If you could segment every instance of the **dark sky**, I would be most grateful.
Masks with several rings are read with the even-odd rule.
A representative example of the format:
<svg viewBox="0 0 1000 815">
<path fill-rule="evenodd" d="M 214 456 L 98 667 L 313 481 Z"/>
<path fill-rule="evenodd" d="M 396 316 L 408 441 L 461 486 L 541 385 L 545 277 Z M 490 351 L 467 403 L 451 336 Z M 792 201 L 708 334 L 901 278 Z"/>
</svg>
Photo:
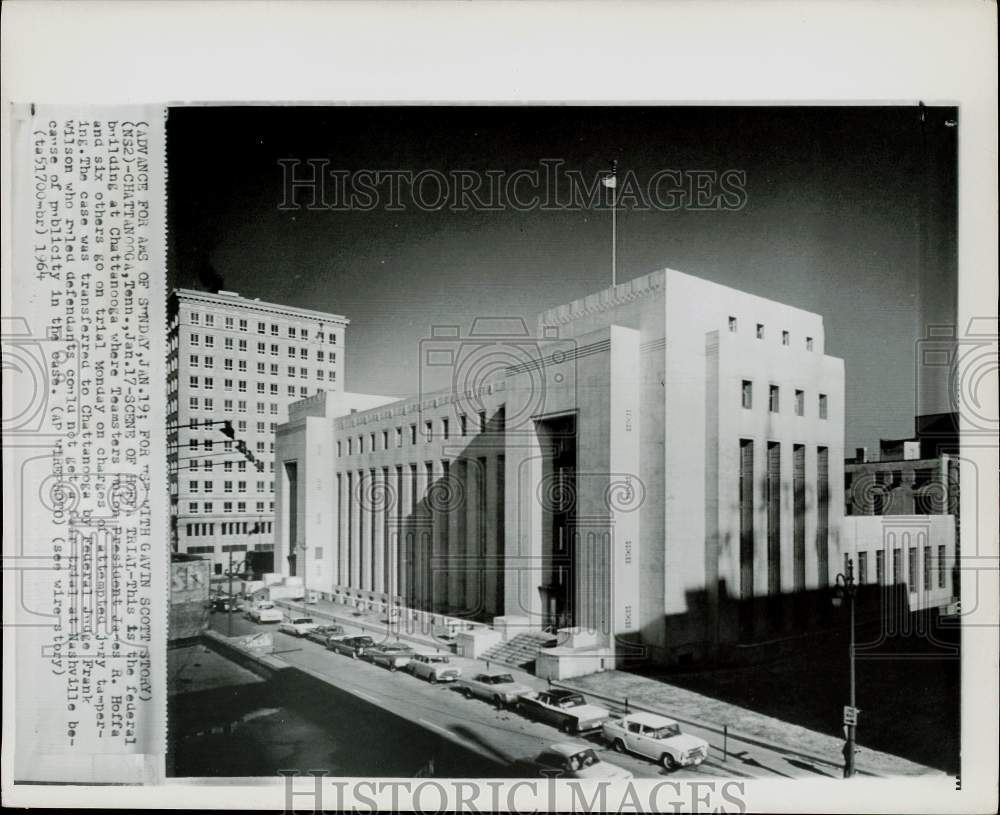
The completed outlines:
<svg viewBox="0 0 1000 815">
<path fill-rule="evenodd" d="M 405 107 L 172 108 L 168 124 L 171 286 L 205 288 L 212 273 L 242 295 L 349 316 L 346 389 L 403 396 L 418 391 L 419 342 L 438 324 L 469 326 L 476 316 L 523 316 L 533 331 L 538 311 L 604 288 L 610 283 L 610 214 L 605 210 L 427 212 L 409 204 L 404 211 L 280 211 L 284 190 L 279 159 L 327 159 L 331 170 L 536 171 L 542 159 L 558 159 L 590 180 L 615 160 L 644 184 L 657 170 L 744 170 L 746 203 L 737 211 L 623 209 L 619 214 L 618 281 L 670 267 L 824 315 L 828 353 L 846 360 L 847 449 L 912 434 L 914 413 L 948 409 L 944 392 L 915 393 L 915 344 L 929 323 L 954 323 L 957 290 L 957 129 L 955 108 Z"/>
</svg>

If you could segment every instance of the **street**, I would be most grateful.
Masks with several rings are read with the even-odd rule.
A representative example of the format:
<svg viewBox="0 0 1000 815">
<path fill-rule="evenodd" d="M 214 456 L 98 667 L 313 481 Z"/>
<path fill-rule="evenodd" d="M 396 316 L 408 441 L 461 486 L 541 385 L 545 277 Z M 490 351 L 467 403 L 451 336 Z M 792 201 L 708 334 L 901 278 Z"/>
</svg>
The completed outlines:
<svg viewBox="0 0 1000 815">
<path fill-rule="evenodd" d="M 796 756 L 791 749 L 774 750 L 728 738 L 726 760 L 720 735 L 691 725 L 682 729 L 706 740 L 710 745 L 709 759 L 697 767 L 683 768 L 670 772 L 643 758 L 614 752 L 596 733 L 587 737 L 567 736 L 549 725 L 529 720 L 510 710 L 498 710 L 484 701 L 466 698 L 450 685 L 432 685 L 403 671 L 392 672 L 369 663 L 330 652 L 317 643 L 277 631 L 277 624 L 254 624 L 239 614 L 232 614 L 233 636 L 263 631 L 274 634 L 274 658 L 318 676 L 349 693 L 502 764 L 535 755 L 550 744 L 569 741 L 587 743 L 605 760 L 631 771 L 638 778 L 721 778 L 841 776 L 835 763 L 820 764 L 807 756 Z M 452 656 L 452 661 L 462 668 L 465 675 L 486 669 L 484 663 Z M 224 635 L 228 629 L 227 614 L 213 614 L 213 628 Z M 516 672 L 517 681 L 544 689 L 545 681 Z M 387 751 L 399 749 L 391 734 L 384 734 L 382 743 Z M 362 628 L 346 624 L 347 633 L 362 633 Z M 591 699 L 619 714 L 622 708 Z M 509 670 L 495 664 L 491 669 Z"/>
</svg>

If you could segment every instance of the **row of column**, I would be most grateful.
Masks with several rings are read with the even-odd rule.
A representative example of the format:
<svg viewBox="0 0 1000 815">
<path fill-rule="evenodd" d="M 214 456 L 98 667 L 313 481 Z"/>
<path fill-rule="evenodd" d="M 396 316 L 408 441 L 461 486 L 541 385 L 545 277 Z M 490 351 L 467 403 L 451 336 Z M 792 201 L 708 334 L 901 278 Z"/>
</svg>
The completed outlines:
<svg viewBox="0 0 1000 815">
<path fill-rule="evenodd" d="M 412 463 L 337 474 L 338 525 L 334 584 L 391 598 L 398 597 L 404 606 L 467 618 L 484 619 L 503 613 L 503 455 Z"/>
</svg>

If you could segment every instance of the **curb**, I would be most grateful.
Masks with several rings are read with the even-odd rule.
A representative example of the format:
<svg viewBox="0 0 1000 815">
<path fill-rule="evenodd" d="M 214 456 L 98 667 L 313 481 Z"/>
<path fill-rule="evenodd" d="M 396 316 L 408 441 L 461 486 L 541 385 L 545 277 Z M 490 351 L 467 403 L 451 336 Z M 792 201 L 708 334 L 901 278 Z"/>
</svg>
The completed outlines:
<svg viewBox="0 0 1000 815">
<path fill-rule="evenodd" d="M 815 762 L 840 769 L 843 765 L 828 758 L 773 742 L 729 728 L 725 730 L 719 726 L 696 719 L 682 717 L 661 708 L 629 702 L 627 708 L 663 715 L 683 723 L 695 726 L 722 735 L 727 735 L 741 742 L 768 749 L 781 754 L 805 758 Z M 625 700 L 562 682 L 552 681 L 553 686 L 560 687 L 581 693 L 625 707 Z M 878 778 L 883 776 L 871 771 L 858 769 L 858 774 Z"/>
</svg>

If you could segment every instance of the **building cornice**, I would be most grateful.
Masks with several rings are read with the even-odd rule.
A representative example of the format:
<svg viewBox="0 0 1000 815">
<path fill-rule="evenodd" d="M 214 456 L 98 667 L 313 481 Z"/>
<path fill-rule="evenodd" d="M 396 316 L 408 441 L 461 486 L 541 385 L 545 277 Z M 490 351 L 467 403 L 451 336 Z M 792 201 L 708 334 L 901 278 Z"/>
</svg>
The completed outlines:
<svg viewBox="0 0 1000 815">
<path fill-rule="evenodd" d="M 247 311 L 285 316 L 295 318 L 304 318 L 346 326 L 350 324 L 350 320 L 342 315 L 246 298 L 239 295 L 222 295 L 188 289 L 175 289 L 172 293 L 177 297 L 178 301 L 225 307 L 232 307 Z"/>
</svg>

